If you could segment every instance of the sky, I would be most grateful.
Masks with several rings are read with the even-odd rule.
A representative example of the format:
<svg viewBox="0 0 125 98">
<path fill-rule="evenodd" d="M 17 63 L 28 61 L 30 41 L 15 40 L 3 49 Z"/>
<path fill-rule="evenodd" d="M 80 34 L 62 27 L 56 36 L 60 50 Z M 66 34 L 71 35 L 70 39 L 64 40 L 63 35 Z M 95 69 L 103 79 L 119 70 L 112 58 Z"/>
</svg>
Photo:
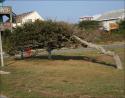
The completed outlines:
<svg viewBox="0 0 125 98">
<path fill-rule="evenodd" d="M 4 5 L 8 5 L 12 6 L 13 10 L 16 14 L 24 13 L 25 12 L 34 11 L 34 10 L 38 12 L 45 20 L 49 19 L 53 19 L 59 21 L 65 21 L 69 22 L 76 23 L 78 22 L 80 17 L 85 16 L 92 16 L 98 14 L 102 14 L 102 13 L 110 11 L 119 9 L 123 9 L 124 7 L 124 0 L 6 0 L 4 3 Z"/>
</svg>

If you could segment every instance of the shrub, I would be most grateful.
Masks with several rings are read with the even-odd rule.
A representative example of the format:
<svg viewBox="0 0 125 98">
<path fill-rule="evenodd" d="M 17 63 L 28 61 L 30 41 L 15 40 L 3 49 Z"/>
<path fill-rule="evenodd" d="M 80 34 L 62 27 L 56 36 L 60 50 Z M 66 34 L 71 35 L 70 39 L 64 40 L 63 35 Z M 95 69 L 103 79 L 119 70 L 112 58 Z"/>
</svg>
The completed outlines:
<svg viewBox="0 0 125 98">
<path fill-rule="evenodd" d="M 11 37 L 12 32 L 8 29 L 7 29 L 3 31 L 2 36 L 3 48 L 5 52 L 9 52 L 11 49 L 12 44 Z"/>
<path fill-rule="evenodd" d="M 58 49 L 63 47 L 67 47 L 71 45 L 71 43 L 74 43 L 73 39 L 72 41 L 72 36 L 74 32 L 74 26 L 70 24 L 63 22 L 57 22 L 50 20 L 46 21 L 42 21 L 38 20 L 33 23 L 26 23 L 22 26 L 18 27 L 13 31 L 12 38 L 11 38 L 13 42 L 13 46 L 15 50 L 20 49 L 24 49 L 26 47 L 31 47 L 35 49 L 42 48 L 46 49 L 48 52 L 49 53 L 51 54 L 51 51 L 54 49 Z"/>
<path fill-rule="evenodd" d="M 92 29 L 96 29 L 99 28 L 99 22 L 97 21 L 91 20 L 93 21 L 82 21 L 78 23 L 78 26 L 82 29 L 88 30 Z"/>
</svg>

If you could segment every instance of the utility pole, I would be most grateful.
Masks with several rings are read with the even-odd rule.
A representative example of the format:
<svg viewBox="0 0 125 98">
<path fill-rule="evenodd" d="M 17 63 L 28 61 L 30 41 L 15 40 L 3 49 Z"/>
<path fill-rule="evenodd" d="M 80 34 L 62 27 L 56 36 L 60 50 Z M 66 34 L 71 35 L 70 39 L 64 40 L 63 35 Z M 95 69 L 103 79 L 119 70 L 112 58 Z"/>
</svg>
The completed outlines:
<svg viewBox="0 0 125 98">
<path fill-rule="evenodd" d="M 3 55 L 2 44 L 2 36 L 1 38 L 2 34 L 2 28 L 3 22 L 3 18 L 4 17 L 0 16 L 0 27 L 1 25 L 0 32 L 0 51 L 1 63 L 2 68 L 4 65 Z M 1 10 L 3 6 L 3 2 L 6 0 L 0 0 L 0 8 Z"/>
<path fill-rule="evenodd" d="M 1 61 L 1 65 L 3 68 L 4 64 L 3 55 L 2 42 L 1 33 L 2 33 L 0 29 L 0 51 Z"/>
</svg>

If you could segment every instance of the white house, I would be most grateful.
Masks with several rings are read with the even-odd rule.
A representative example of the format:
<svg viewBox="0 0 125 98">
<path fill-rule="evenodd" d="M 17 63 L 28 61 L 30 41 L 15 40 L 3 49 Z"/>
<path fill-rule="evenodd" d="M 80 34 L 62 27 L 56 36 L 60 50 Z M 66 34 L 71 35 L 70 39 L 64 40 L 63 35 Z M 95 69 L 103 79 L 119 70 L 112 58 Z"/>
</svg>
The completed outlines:
<svg viewBox="0 0 125 98">
<path fill-rule="evenodd" d="M 95 15 L 93 16 L 81 17 L 80 20 L 81 21 L 91 20 L 100 21 L 101 24 L 104 30 L 109 31 L 113 29 L 117 29 L 118 27 L 117 21 L 118 23 L 120 20 L 124 20 L 125 18 L 125 9 L 119 9 L 121 10 L 116 10 L 108 12 L 101 14 Z"/>
<path fill-rule="evenodd" d="M 100 14 L 96 14 L 98 15 L 88 16 L 84 16 L 79 18 L 80 21 L 87 21 L 96 20 L 102 15 Z"/>
<path fill-rule="evenodd" d="M 80 21 L 88 21 L 93 20 L 94 17 L 92 16 L 82 16 L 84 17 L 80 17 Z"/>
<path fill-rule="evenodd" d="M 118 23 L 120 20 L 124 20 L 125 18 L 125 10 L 123 9 L 119 9 L 121 10 L 116 10 L 109 12 L 103 13 L 101 16 L 96 19 L 96 20 L 101 22 L 104 30 L 109 31 L 113 29 L 117 29 L 118 27 L 117 21 Z"/>
<path fill-rule="evenodd" d="M 25 13 L 18 15 L 17 14 L 14 18 L 15 22 L 13 23 L 13 27 L 19 26 L 27 22 L 35 22 L 35 20 L 40 20 L 44 21 L 44 19 L 37 13 L 39 12 L 33 11 Z"/>
</svg>

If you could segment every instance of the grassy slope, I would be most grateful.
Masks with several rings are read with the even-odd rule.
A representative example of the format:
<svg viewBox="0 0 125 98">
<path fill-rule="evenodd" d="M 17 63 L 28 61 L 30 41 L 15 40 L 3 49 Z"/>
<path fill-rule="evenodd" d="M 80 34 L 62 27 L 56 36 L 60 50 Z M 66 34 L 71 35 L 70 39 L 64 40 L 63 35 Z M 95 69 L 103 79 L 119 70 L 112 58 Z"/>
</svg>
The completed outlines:
<svg viewBox="0 0 125 98">
<path fill-rule="evenodd" d="M 74 60 L 70 59 L 64 60 L 51 60 L 41 59 L 35 58 L 37 59 L 30 59 L 17 61 L 13 60 L 8 61 L 7 59 L 6 64 L 10 64 L 8 66 L 3 68 L 3 70 L 6 70 L 11 72 L 11 74 L 9 75 L 2 75 L 1 77 L 2 81 L 0 87 L 1 85 L 2 94 L 9 96 L 9 98 L 88 98 L 92 97 L 101 98 L 123 98 L 125 97 L 124 92 L 124 70 L 118 70 L 113 67 L 109 66 L 105 66 L 104 64 L 96 63 L 91 62 L 87 60 Z M 88 57 L 97 58 L 95 59 L 103 60 L 107 62 L 112 62 L 109 57 L 104 56 L 100 56 L 94 52 L 89 52 L 85 53 L 75 53 L 71 55 L 84 55 Z M 123 56 L 124 50 L 119 49 L 121 50 L 116 50 L 117 54 L 118 52 L 124 62 Z M 63 53 L 62 55 L 69 55 L 71 54 L 67 54 Z"/>
</svg>

